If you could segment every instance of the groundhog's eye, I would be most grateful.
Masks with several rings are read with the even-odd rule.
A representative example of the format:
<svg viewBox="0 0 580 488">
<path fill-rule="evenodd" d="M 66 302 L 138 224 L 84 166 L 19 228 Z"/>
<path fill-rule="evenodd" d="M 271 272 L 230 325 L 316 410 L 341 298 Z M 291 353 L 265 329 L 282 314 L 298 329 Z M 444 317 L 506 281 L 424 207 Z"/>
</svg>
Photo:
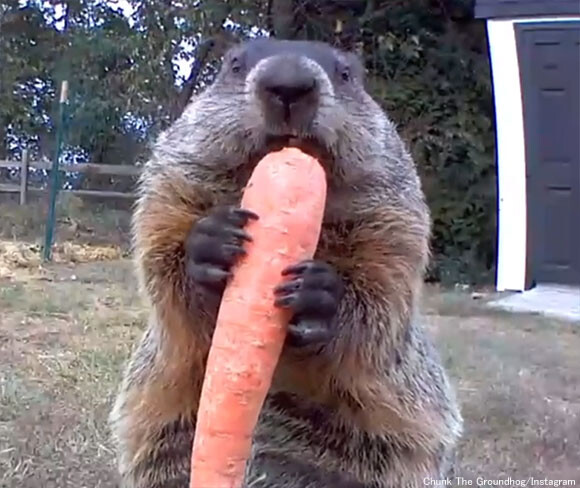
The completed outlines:
<svg viewBox="0 0 580 488">
<path fill-rule="evenodd" d="M 241 63 L 238 57 L 233 57 L 230 62 L 231 65 L 231 69 L 233 73 L 239 73 L 241 70 Z"/>
<path fill-rule="evenodd" d="M 340 72 L 341 78 L 344 82 L 348 82 L 350 79 L 351 78 L 350 71 L 348 67 L 343 67 Z"/>
</svg>

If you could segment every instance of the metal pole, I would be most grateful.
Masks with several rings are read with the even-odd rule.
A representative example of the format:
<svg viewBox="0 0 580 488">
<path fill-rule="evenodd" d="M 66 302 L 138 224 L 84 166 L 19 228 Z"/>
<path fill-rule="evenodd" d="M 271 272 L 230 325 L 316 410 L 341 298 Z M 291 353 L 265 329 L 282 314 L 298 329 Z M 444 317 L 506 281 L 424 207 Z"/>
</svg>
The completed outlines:
<svg viewBox="0 0 580 488">
<path fill-rule="evenodd" d="M 26 205 L 27 201 L 28 178 L 29 160 L 29 152 L 27 148 L 25 148 L 22 153 L 21 162 L 20 199 L 20 205 Z"/>
<path fill-rule="evenodd" d="M 61 85 L 61 91 L 59 103 L 59 109 L 55 152 L 52 167 L 49 210 L 46 226 L 45 242 L 43 252 L 44 261 L 50 261 L 55 223 L 55 210 L 59 184 L 59 161 L 62 143 L 65 112 L 65 106 L 68 99 L 68 81 L 64 80 Z"/>
</svg>

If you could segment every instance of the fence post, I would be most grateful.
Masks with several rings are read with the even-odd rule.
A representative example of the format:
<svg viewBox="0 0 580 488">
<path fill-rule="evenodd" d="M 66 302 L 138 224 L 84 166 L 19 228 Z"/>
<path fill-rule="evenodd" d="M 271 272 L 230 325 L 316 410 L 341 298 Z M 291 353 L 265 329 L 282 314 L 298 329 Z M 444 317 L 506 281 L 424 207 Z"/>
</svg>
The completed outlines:
<svg viewBox="0 0 580 488">
<path fill-rule="evenodd" d="M 20 187 L 20 206 L 25 205 L 27 202 L 28 173 L 29 165 L 29 152 L 27 148 L 25 148 L 22 153 L 21 162 Z"/>
<path fill-rule="evenodd" d="M 61 84 L 61 91 L 59 103 L 59 114 L 56 138 L 56 146 L 52 166 L 50 194 L 50 199 L 46 227 L 45 240 L 43 252 L 43 261 L 51 261 L 51 252 L 56 215 L 56 201 L 59 188 L 59 160 L 63 138 L 63 134 L 65 119 L 65 106 L 68 100 L 68 81 L 64 80 Z"/>
</svg>

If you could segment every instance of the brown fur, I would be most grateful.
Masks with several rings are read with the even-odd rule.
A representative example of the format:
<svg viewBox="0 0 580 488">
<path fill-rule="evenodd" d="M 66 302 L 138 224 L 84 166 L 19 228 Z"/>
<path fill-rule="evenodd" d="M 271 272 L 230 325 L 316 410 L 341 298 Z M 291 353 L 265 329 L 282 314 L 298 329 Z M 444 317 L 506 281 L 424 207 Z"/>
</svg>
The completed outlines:
<svg viewBox="0 0 580 488">
<path fill-rule="evenodd" d="M 437 354 L 421 326 L 416 308 L 428 255 L 430 220 L 413 164 L 388 119 L 364 92 L 356 92 L 359 101 L 345 100 L 345 120 L 328 136 L 329 184 L 328 202 L 317 258 L 332 264 L 344 281 L 346 291 L 338 312 L 339 330 L 331 342 L 316 354 L 285 348 L 256 432 L 253 457 L 248 466 L 247 486 L 252 488 L 377 487 L 422 486 L 424 476 L 440 477 L 446 474 L 461 427 L 461 416 Z M 185 240 L 192 226 L 217 204 L 238 204 L 244 184 L 261 149 L 258 132 L 243 132 L 239 107 L 233 116 L 233 100 L 240 97 L 223 79 L 194 102 L 186 113 L 159 140 L 156 153 L 147 166 L 141 182 L 142 193 L 134 215 L 134 246 L 141 285 L 151 305 L 151 321 L 129 364 L 111 419 L 119 451 L 119 466 L 124 488 L 187 488 L 190 449 L 207 354 L 219 304 L 203 294 L 188 277 L 185 268 Z M 228 86 L 227 97 L 219 91 Z M 326 124 L 334 124 L 327 114 Z"/>
</svg>

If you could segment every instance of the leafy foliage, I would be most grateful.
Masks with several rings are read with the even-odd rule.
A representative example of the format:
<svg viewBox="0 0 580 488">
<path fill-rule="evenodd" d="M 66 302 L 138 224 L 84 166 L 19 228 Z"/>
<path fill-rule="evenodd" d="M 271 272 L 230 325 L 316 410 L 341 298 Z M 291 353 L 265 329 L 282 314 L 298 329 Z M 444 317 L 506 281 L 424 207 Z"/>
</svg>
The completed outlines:
<svg viewBox="0 0 580 488">
<path fill-rule="evenodd" d="M 411 7 L 408 2 L 372 24 L 374 31 L 388 34 L 373 38 L 372 51 L 367 54 L 367 61 L 372 71 L 375 91 L 390 115 L 397 121 L 418 165 L 433 217 L 433 264 L 430 275 L 434 279 L 453 282 L 458 281 L 472 282 L 492 279 L 495 256 L 495 183 L 493 110 L 484 23 L 471 21 L 464 25 L 453 23 L 441 10 Z M 470 13 L 464 5 L 456 5 L 455 14 L 469 18 Z"/>
<path fill-rule="evenodd" d="M 32 146 L 37 155 L 51 157 L 54 145 L 57 95 L 61 79 L 69 79 L 70 87 L 65 159 L 115 164 L 131 164 L 147 157 L 148 141 L 181 113 L 191 94 L 211 82 L 226 46 L 234 40 L 262 33 L 290 38 L 320 39 L 357 51 L 364 57 L 370 90 L 398 125 L 419 166 L 434 221 L 432 279 L 447 281 L 479 281 L 492 277 L 495 254 L 495 179 L 492 99 L 484 24 L 473 19 L 472 0 L 358 0 L 340 1 L 318 0 L 237 0 L 232 2 L 163 0 L 126 0 L 124 12 L 113 0 L 69 0 L 61 3 L 30 0 L 0 0 L 0 137 L 0 157 L 17 157 L 25 143 Z M 109 186 L 120 184 L 110 180 L 101 182 Z"/>
</svg>

